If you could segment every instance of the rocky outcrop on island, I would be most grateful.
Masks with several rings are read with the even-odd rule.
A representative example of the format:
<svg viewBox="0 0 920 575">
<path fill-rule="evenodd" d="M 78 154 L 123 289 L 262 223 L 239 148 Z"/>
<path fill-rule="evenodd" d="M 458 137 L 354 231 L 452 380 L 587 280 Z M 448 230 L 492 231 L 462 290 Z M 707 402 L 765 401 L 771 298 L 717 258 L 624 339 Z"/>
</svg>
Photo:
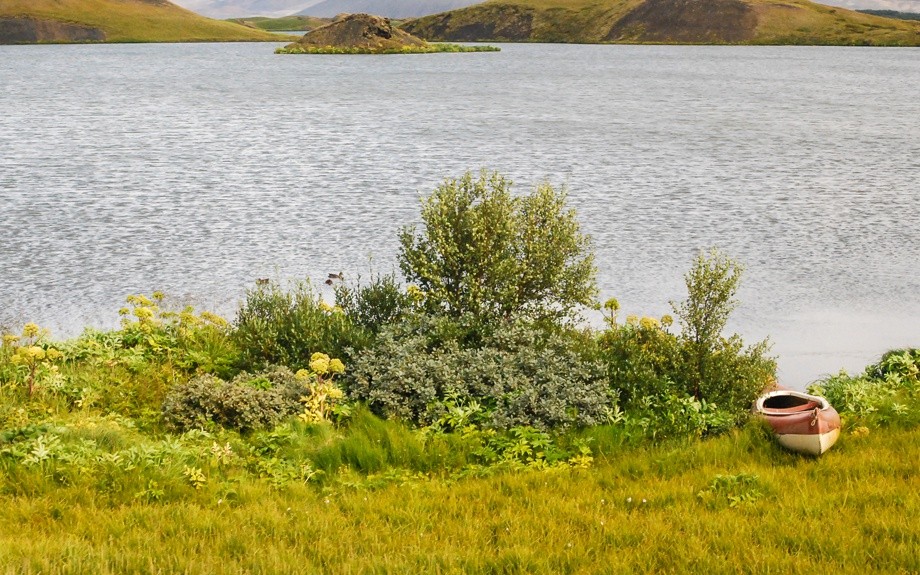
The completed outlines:
<svg viewBox="0 0 920 575">
<path fill-rule="evenodd" d="M 288 47 L 293 47 L 297 44 L 306 46 L 364 50 L 375 52 L 401 50 L 405 47 L 421 47 L 427 45 L 425 41 L 395 27 L 389 19 L 368 14 L 351 14 L 336 19 L 336 21 L 316 29 L 304 35 L 300 40 Z"/>
<path fill-rule="evenodd" d="M 497 48 L 479 46 L 471 47 L 447 44 L 431 44 L 396 27 L 388 18 L 367 14 L 346 14 L 336 18 L 333 22 L 309 32 L 298 41 L 278 50 L 277 53 L 296 54 L 376 54 L 492 51 Z"/>
</svg>

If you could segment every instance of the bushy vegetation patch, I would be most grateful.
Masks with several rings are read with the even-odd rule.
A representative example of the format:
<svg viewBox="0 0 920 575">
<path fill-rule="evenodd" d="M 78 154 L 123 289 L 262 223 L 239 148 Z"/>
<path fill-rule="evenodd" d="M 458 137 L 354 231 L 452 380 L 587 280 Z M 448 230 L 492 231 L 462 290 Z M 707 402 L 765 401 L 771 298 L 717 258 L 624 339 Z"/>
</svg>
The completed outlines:
<svg viewBox="0 0 920 575">
<path fill-rule="evenodd" d="M 409 320 L 384 329 L 373 346 L 356 357 L 349 388 L 350 394 L 384 416 L 396 417 L 421 425 L 428 425 L 438 420 L 452 406 L 463 405 L 471 407 L 470 422 L 498 429 L 525 426 L 549 429 L 605 423 L 614 403 L 600 364 L 579 354 L 571 339 L 559 334 L 547 333 L 525 322 L 511 322 L 486 335 L 474 346 L 469 346 L 459 337 L 437 337 L 445 331 L 445 320 L 434 326 L 429 316 L 415 316 Z M 461 327 L 455 333 L 465 333 Z"/>
<path fill-rule="evenodd" d="M 409 45 L 396 48 L 381 48 L 377 49 L 355 46 L 323 46 L 295 43 L 276 49 L 275 54 L 372 54 L 381 55 L 404 54 L 458 53 L 479 52 L 499 52 L 500 48 L 491 46 L 479 45 L 472 46 L 446 43 L 433 43 L 422 45 Z"/>
<path fill-rule="evenodd" d="M 371 339 L 367 329 L 358 324 L 340 308 L 326 302 L 306 283 L 299 283 L 286 290 L 276 283 L 268 282 L 249 290 L 234 323 L 233 339 L 240 351 L 240 365 L 246 369 L 260 369 L 272 365 L 283 365 L 295 370 L 309 367 L 310 358 L 315 353 L 328 353 L 340 358 L 347 358 L 351 350 L 363 348 Z"/>
<path fill-rule="evenodd" d="M 844 371 L 817 382 L 810 387 L 809 392 L 823 396 L 842 413 L 854 416 L 850 421 L 855 425 L 862 425 L 866 422 L 877 424 L 888 424 L 892 422 L 905 422 L 920 423 L 920 349 L 902 349 L 886 352 L 877 363 L 867 366 L 863 373 L 852 376 Z"/>
</svg>

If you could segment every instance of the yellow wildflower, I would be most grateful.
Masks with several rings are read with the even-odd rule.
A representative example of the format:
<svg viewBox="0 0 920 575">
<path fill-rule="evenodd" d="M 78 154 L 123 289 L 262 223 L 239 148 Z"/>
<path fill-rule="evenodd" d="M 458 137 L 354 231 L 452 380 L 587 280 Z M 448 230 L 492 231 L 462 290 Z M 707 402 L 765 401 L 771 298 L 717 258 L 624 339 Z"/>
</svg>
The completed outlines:
<svg viewBox="0 0 920 575">
<path fill-rule="evenodd" d="M 413 301 L 418 302 L 422 301 L 425 297 L 425 292 L 417 286 L 413 284 L 411 284 L 406 287 L 407 294 Z"/>
<path fill-rule="evenodd" d="M 40 330 L 39 326 L 35 323 L 29 322 L 24 325 L 23 332 L 23 337 L 34 337 L 38 335 Z"/>
<path fill-rule="evenodd" d="M 321 352 L 316 352 L 311 355 L 310 361 L 311 359 L 311 362 L 320 359 L 326 359 L 327 361 L 330 359 L 328 355 Z"/>
<path fill-rule="evenodd" d="M 620 304 L 616 298 L 610 298 L 604 302 L 603 307 L 606 310 L 613 313 L 617 312 L 620 308 Z"/>
<path fill-rule="evenodd" d="M 328 366 L 329 371 L 334 374 L 343 374 L 345 371 L 345 367 L 343 363 L 340 359 L 335 358 L 330 360 Z"/>
<path fill-rule="evenodd" d="M 11 334 L 4 334 L 3 337 L 3 347 L 11 347 L 19 341 L 19 336 Z"/>
<path fill-rule="evenodd" d="M 626 323 L 631 326 L 635 326 L 634 327 L 639 325 L 639 317 L 636 315 L 628 315 L 626 318 Z"/>
<path fill-rule="evenodd" d="M 152 310 L 148 307 L 139 307 L 134 310 L 134 314 L 140 321 L 152 319 L 154 314 Z"/>
<path fill-rule="evenodd" d="M 665 328 L 670 327 L 673 323 L 673 319 L 671 315 L 667 314 L 664 314 L 661 319 L 661 323 Z"/>
<path fill-rule="evenodd" d="M 320 309 L 325 312 L 329 313 L 333 312 L 334 308 L 333 306 L 325 301 L 321 301 L 319 305 Z"/>
<path fill-rule="evenodd" d="M 227 320 L 220 316 L 210 312 L 203 312 L 200 316 L 202 320 L 203 320 L 212 324 L 219 327 L 225 327 L 229 325 Z"/>
<path fill-rule="evenodd" d="M 46 356 L 49 361 L 56 361 L 63 358 L 63 353 L 58 350 L 54 348 L 50 348 L 45 351 Z"/>
<path fill-rule="evenodd" d="M 647 330 L 658 329 L 660 326 L 660 322 L 655 318 L 646 316 L 641 318 L 639 324 L 642 329 Z"/>
<path fill-rule="evenodd" d="M 311 361 L 309 365 L 311 370 L 315 373 L 320 375 L 324 375 L 328 372 L 330 364 L 329 358 L 323 354 L 324 356 Z"/>
<path fill-rule="evenodd" d="M 157 301 L 161 301 L 166 298 L 164 292 L 160 291 L 154 291 L 152 294 L 152 298 Z"/>
</svg>

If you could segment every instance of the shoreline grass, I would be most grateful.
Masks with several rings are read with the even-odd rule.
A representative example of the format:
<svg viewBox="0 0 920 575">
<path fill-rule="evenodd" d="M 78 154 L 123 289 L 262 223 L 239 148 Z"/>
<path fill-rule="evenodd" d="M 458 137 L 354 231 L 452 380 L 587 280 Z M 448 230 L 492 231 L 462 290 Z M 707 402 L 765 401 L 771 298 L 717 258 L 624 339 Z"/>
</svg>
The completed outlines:
<svg viewBox="0 0 920 575">
<path fill-rule="evenodd" d="M 847 433 L 833 450 L 818 460 L 785 453 L 754 426 L 720 438 L 630 448 L 607 454 L 594 468 L 559 471 L 526 471 L 455 481 L 428 477 L 394 480 L 376 489 L 292 486 L 276 491 L 256 482 L 239 483 L 234 499 L 206 488 L 174 502 L 107 505 L 88 490 L 64 487 L 35 497 L 0 495 L 0 570 L 19 573 L 295 573 L 634 573 L 638 572 L 785 573 L 906 573 L 920 570 L 920 529 L 913 520 L 920 511 L 920 481 L 915 462 L 920 460 L 920 433 L 915 429 L 888 428 L 863 435 Z"/>
<path fill-rule="evenodd" d="M 493 52 L 499 52 L 501 48 L 490 46 L 468 46 L 455 44 L 433 43 L 423 46 L 405 46 L 399 49 L 370 49 L 358 47 L 324 46 L 315 46 L 296 43 L 276 49 L 275 54 L 300 54 L 323 55 L 334 54 L 367 55 L 419 54 L 444 53 Z"/>
</svg>

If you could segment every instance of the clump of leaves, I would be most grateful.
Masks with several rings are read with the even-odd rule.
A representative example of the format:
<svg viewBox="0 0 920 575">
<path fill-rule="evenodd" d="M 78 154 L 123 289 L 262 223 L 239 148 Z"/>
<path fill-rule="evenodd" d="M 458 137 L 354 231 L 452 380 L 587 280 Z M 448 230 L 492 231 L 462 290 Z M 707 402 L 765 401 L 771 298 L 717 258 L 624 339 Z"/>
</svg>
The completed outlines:
<svg viewBox="0 0 920 575">
<path fill-rule="evenodd" d="M 501 429 L 526 426 L 542 429 L 596 424 L 605 421 L 611 402 L 601 365 L 579 354 L 573 339 L 562 334 L 547 332 L 527 322 L 513 322 L 484 335 L 479 345 L 466 347 L 461 339 L 466 332 L 461 326 L 453 338 L 442 317 L 418 316 L 408 321 L 384 328 L 374 345 L 355 357 L 349 392 L 353 398 L 366 402 L 376 412 L 387 417 L 396 417 L 422 425 L 428 425 L 438 420 L 447 410 L 447 401 L 479 402 L 487 414 L 486 426 Z"/>
<path fill-rule="evenodd" d="M 423 202 L 421 216 L 423 227 L 418 233 L 410 226 L 400 232 L 399 264 L 407 280 L 424 292 L 427 311 L 456 318 L 469 314 L 482 323 L 505 320 L 513 316 L 555 320 L 568 319 L 582 306 L 590 306 L 596 296 L 596 271 L 589 238 L 580 231 L 575 211 L 566 207 L 566 194 L 547 184 L 540 185 L 529 195 L 513 197 L 510 181 L 497 174 L 482 172 L 477 179 L 468 173 L 458 179 L 446 180 Z"/>
</svg>

